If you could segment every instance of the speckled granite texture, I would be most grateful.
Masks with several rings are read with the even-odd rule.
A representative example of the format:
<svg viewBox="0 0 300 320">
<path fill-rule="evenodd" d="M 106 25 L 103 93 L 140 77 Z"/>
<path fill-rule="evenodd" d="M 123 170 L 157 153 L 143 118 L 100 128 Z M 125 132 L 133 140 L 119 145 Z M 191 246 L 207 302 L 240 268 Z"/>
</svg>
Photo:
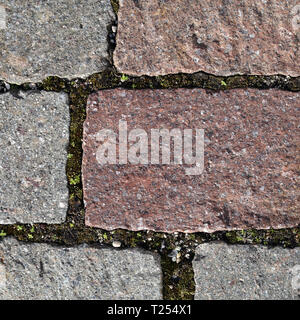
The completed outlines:
<svg viewBox="0 0 300 320">
<path fill-rule="evenodd" d="M 260 228 L 280 228 L 296 226 L 300 223 L 299 196 L 299 169 L 296 163 L 299 159 L 298 128 L 300 94 L 276 90 L 238 89 L 220 92 L 213 92 L 200 89 L 152 90 L 130 90 L 117 89 L 100 91 L 89 96 L 87 107 L 87 118 L 84 125 L 83 150 L 83 186 L 86 211 L 86 225 L 110 230 L 118 228 L 133 230 L 146 229 L 169 232 L 180 231 L 189 232 Z M 139 128 L 146 130 L 150 140 L 150 129 L 195 128 L 204 129 L 205 147 L 204 171 L 201 175 L 189 176 L 185 174 L 186 165 L 128 165 L 112 164 L 100 165 L 95 158 L 101 144 L 96 136 L 100 129 L 111 129 L 118 135 L 119 119 L 127 121 L 128 131 Z"/>
<path fill-rule="evenodd" d="M 10 237 L 0 242 L 0 300 L 87 300 L 118 300 L 124 299 L 128 300 L 139 299 L 143 300 L 154 299 L 162 299 L 162 277 L 160 267 L 160 260 L 158 254 L 147 253 L 140 250 L 119 250 L 108 248 L 100 248 L 83 245 L 71 248 L 34 243 L 22 243 Z"/>
<path fill-rule="evenodd" d="M 17 95 L 6 93 L 0 96 L 0 205 L 0 224 L 29 223 L 60 223 L 65 220 L 68 204 L 68 192 L 66 172 L 67 154 L 67 149 L 69 137 L 69 124 L 70 118 L 69 113 L 68 98 L 65 93 L 22 91 Z"/>
<path fill-rule="evenodd" d="M 195 274 L 196 289 L 195 296 L 195 300 L 268 300 L 272 299 L 277 300 L 281 300 L 300 299 L 300 248 L 289 249 L 285 248 L 269 248 L 261 246 L 247 245 L 228 245 L 224 243 L 207 243 L 199 246 L 196 250 L 193 266 Z"/>
<path fill-rule="evenodd" d="M 225 76 L 237 74 L 247 74 L 268 75 L 281 74 L 293 76 L 300 76 L 300 53 L 299 48 L 300 28 L 296 18 L 300 21 L 299 0 L 284 1 L 280 0 L 265 1 L 249 0 L 235 0 L 231 1 L 215 0 L 208 1 L 190 0 L 120 0 L 120 7 L 118 15 L 118 22 L 117 45 L 114 55 L 114 61 L 117 68 L 120 72 L 132 75 L 159 75 L 183 72 L 188 73 L 199 71 Z"/>
<path fill-rule="evenodd" d="M 59 0 L 35 1 L 13 0 L 0 0 L 0 20 L 0 49 L 0 80 L 4 80 L 12 83 L 35 82 L 41 81 L 48 76 L 57 76 L 70 79 L 78 77 L 86 77 L 94 73 L 102 71 L 107 65 L 108 54 L 107 33 L 107 27 L 115 18 L 111 5 L 109 0 Z"/>
</svg>

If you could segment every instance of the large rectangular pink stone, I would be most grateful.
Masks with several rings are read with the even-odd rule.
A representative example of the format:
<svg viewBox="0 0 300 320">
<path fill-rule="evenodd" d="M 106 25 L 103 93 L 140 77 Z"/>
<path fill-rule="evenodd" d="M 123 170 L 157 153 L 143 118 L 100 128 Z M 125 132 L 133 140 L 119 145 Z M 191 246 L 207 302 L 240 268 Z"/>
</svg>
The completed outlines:
<svg viewBox="0 0 300 320">
<path fill-rule="evenodd" d="M 118 22 L 117 45 L 114 54 L 114 61 L 117 68 L 120 72 L 132 75 L 148 75 L 152 76 L 184 72 L 189 73 L 203 71 L 213 74 L 227 76 L 237 74 L 245 74 L 268 75 L 280 74 L 294 76 L 300 76 L 300 52 L 299 48 L 300 34 L 300 0 L 268 0 L 264 1 L 252 0 L 211 0 L 207 1 L 193 0 L 120 0 L 120 7 L 118 15 Z"/>
<path fill-rule="evenodd" d="M 151 90 L 133 90 L 115 89 L 100 91 L 89 96 L 87 107 L 87 116 L 84 126 L 83 149 L 83 186 L 87 225 L 110 230 L 118 228 L 133 230 L 141 230 L 145 229 L 168 232 L 182 231 L 187 232 L 226 230 L 257 228 L 262 229 L 292 227 L 300 224 L 299 195 L 299 123 L 300 93 L 296 93 L 274 90 L 239 89 L 220 92 L 205 91 L 201 89 Z M 182 133 L 184 129 L 204 129 L 204 171 L 198 175 L 187 175 L 185 169 L 193 165 L 179 164 L 127 164 L 118 164 L 119 140 L 119 120 L 127 122 L 128 134 L 134 129 L 144 129 L 150 146 L 151 129 L 168 129 L 179 128 Z M 117 139 L 117 164 L 100 164 L 98 155 L 103 145 L 99 132 L 104 129 L 109 129 L 115 132 Z M 152 160 L 149 149 L 148 161 Z"/>
</svg>

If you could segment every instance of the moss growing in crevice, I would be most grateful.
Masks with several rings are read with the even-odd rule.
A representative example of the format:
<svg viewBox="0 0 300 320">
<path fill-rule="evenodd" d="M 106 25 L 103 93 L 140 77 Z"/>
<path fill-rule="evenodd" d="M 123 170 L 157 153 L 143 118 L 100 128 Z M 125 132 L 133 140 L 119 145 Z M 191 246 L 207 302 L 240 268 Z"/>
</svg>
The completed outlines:
<svg viewBox="0 0 300 320">
<path fill-rule="evenodd" d="M 110 0 L 111 2 L 112 7 L 115 14 L 117 15 L 119 10 L 119 0 Z"/>
<path fill-rule="evenodd" d="M 38 83 L 36 87 L 40 90 L 53 91 L 57 92 L 61 92 L 61 91 L 69 93 L 71 89 L 71 88 L 74 84 L 70 81 L 66 79 L 58 78 L 60 77 L 50 76 L 51 77 L 47 77 L 42 83 Z M 27 88 L 30 89 L 30 88 L 31 87 Z"/>
<path fill-rule="evenodd" d="M 236 244 L 257 244 L 271 246 L 280 246 L 290 248 L 296 247 L 300 245 L 300 227 L 296 228 L 286 229 L 273 230 L 275 229 L 265 230 L 258 230 L 254 229 L 248 230 L 243 230 L 227 232 L 224 235 L 224 240 L 229 243 Z"/>
<path fill-rule="evenodd" d="M 85 85 L 87 89 L 93 91 L 101 89 L 121 87 L 121 88 L 132 89 L 162 89 L 185 88 L 199 88 L 217 91 L 220 90 L 228 90 L 238 88 L 245 88 L 268 89 L 273 88 L 290 91 L 300 91 L 300 77 L 294 78 L 279 75 L 271 76 L 238 76 L 222 77 L 211 75 L 201 72 L 190 74 L 177 74 L 153 77 L 145 76 L 137 77 L 118 73 L 114 67 L 111 67 L 101 73 L 95 74 L 86 79 Z"/>
<path fill-rule="evenodd" d="M 194 273 L 191 261 L 186 261 L 178 263 L 172 261 L 170 257 L 164 255 L 161 260 L 162 269 L 163 275 L 163 295 L 164 299 L 169 300 L 194 300 L 195 284 L 194 277 Z"/>
<path fill-rule="evenodd" d="M 83 223 L 84 216 L 83 197 L 81 176 L 82 148 L 83 125 L 86 114 L 85 108 L 88 96 L 88 92 L 84 89 L 82 84 L 75 88 L 77 89 L 72 89 L 69 95 L 70 115 L 71 122 L 70 123 L 70 140 L 68 149 L 67 172 L 69 191 L 69 206 L 68 215 L 69 221 L 67 222 L 74 224 Z"/>
</svg>

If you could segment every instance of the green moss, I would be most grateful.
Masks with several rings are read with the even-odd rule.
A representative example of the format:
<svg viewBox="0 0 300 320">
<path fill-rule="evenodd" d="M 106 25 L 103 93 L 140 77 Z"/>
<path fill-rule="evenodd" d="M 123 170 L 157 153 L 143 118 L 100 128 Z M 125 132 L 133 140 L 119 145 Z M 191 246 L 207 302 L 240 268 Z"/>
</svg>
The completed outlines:
<svg viewBox="0 0 300 320">
<path fill-rule="evenodd" d="M 129 78 L 129 77 L 123 74 L 122 74 L 121 78 L 121 82 L 124 82 L 128 80 Z"/>
<path fill-rule="evenodd" d="M 104 232 L 102 236 L 104 240 L 107 240 L 108 238 L 107 234 L 105 233 Z"/>
<path fill-rule="evenodd" d="M 167 256 L 163 256 L 161 260 L 162 269 L 163 273 L 163 293 L 164 299 L 171 300 L 193 300 L 195 290 L 194 273 L 191 262 L 186 261 L 178 264 L 174 262 Z"/>
<path fill-rule="evenodd" d="M 81 180 L 80 175 L 81 174 L 77 175 L 73 177 L 70 178 L 70 183 L 71 185 L 75 185 L 79 184 Z"/>
<path fill-rule="evenodd" d="M 6 233 L 2 230 L 0 233 L 0 237 L 4 237 L 8 234 Z"/>
<path fill-rule="evenodd" d="M 44 90 L 49 91 L 61 92 L 59 91 L 68 91 L 70 86 L 70 83 L 66 79 L 62 79 L 58 77 L 57 77 L 52 76 L 47 78 L 40 84 L 38 86 Z"/>
<path fill-rule="evenodd" d="M 119 0 L 111 0 L 111 4 L 114 11 L 116 15 L 118 14 L 119 6 Z"/>
<path fill-rule="evenodd" d="M 247 230 L 226 232 L 223 240 L 233 244 L 258 244 L 270 246 L 280 246 L 292 248 L 300 245 L 299 239 L 300 235 L 300 228 L 293 228 L 291 229 L 282 229 L 276 230 L 272 229 L 268 230 L 259 230 L 253 229 Z"/>
</svg>

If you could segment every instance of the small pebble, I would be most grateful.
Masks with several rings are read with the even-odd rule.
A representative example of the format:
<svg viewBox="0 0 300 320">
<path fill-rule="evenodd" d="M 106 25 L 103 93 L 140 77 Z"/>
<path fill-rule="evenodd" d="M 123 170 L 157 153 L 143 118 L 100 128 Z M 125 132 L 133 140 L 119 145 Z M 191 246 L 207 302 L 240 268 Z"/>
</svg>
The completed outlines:
<svg viewBox="0 0 300 320">
<path fill-rule="evenodd" d="M 113 244 L 113 247 L 117 248 L 121 247 L 121 242 L 119 241 L 113 241 L 112 246 Z"/>
</svg>

